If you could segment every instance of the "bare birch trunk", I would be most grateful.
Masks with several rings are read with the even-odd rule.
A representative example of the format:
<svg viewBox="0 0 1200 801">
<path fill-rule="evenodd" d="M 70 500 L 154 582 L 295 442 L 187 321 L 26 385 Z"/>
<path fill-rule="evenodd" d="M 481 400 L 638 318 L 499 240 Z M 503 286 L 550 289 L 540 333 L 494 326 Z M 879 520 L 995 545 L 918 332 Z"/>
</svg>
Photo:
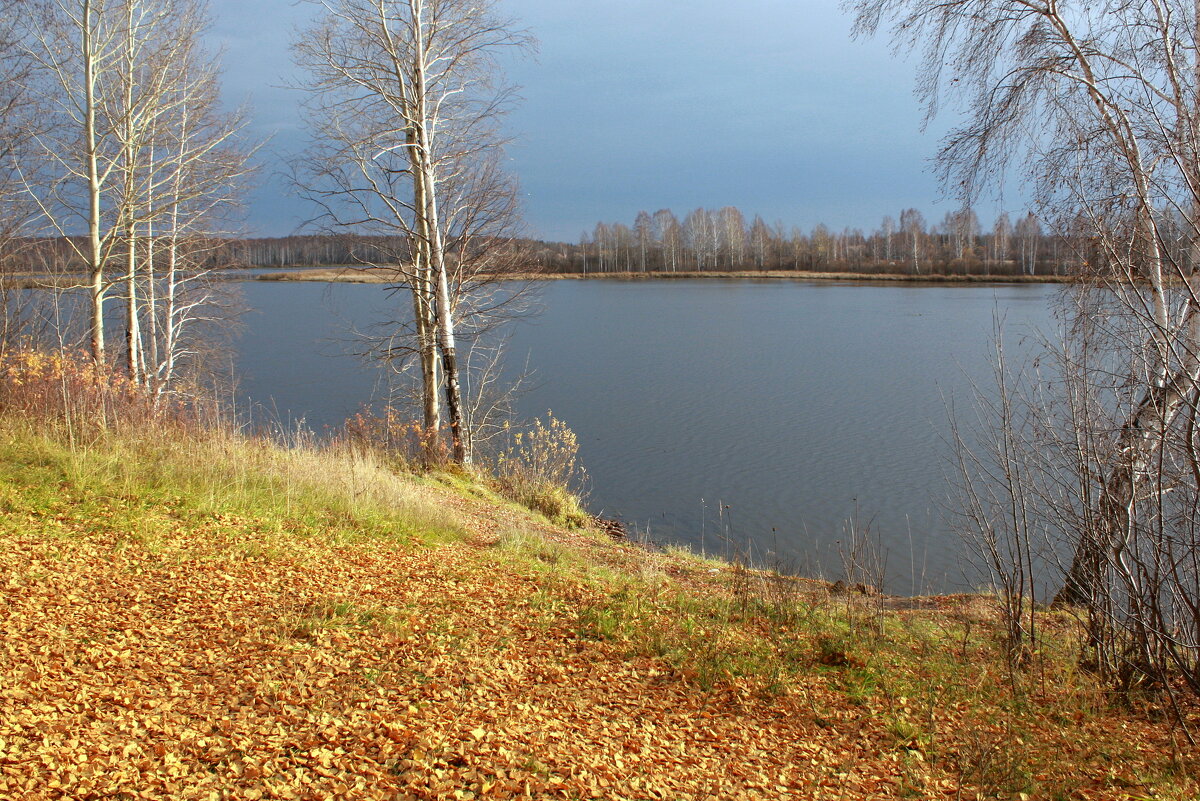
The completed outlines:
<svg viewBox="0 0 1200 801">
<path fill-rule="evenodd" d="M 122 159 L 124 187 L 122 202 L 122 214 L 125 220 L 125 230 L 127 259 L 125 280 L 126 286 L 126 344 L 128 377 L 134 386 L 141 384 L 139 314 L 138 295 L 137 244 L 136 151 L 137 147 L 134 117 L 135 56 L 134 47 L 134 2 L 126 2 L 126 23 L 124 47 L 124 119 L 122 123 Z"/>
<path fill-rule="evenodd" d="M 454 460 L 460 464 L 471 464 L 472 458 L 469 436 L 464 424 L 464 409 L 458 371 L 454 327 L 449 298 L 449 287 L 446 273 L 443 268 L 437 272 L 437 299 L 439 339 L 446 390 L 447 409 L 452 439 L 452 451 Z"/>
<path fill-rule="evenodd" d="M 422 407 L 426 446 L 431 446 L 436 441 L 441 423 L 440 414 L 440 379 L 437 352 L 438 347 L 431 272 L 433 264 L 430 233 L 424 213 L 418 213 L 417 218 L 418 235 L 413 246 L 414 268 L 411 283 L 420 366 L 422 378 Z M 414 169 L 414 207 L 418 210 L 425 209 L 425 194 L 423 174 Z M 409 142 L 410 154 L 416 153 L 416 141 L 410 129 Z"/>
<path fill-rule="evenodd" d="M 435 438 L 441 423 L 439 392 L 440 380 L 437 356 L 437 345 L 435 328 L 432 318 L 433 306 L 427 269 L 421 262 L 417 261 L 411 290 L 422 380 L 422 398 L 423 424 L 427 440 Z M 416 256 L 420 261 L 424 256 Z"/>
<path fill-rule="evenodd" d="M 173 377 L 177 355 L 177 281 L 179 239 L 178 230 L 178 208 L 173 208 L 172 213 L 171 232 L 169 236 L 168 245 L 164 310 L 164 338 L 163 347 L 164 359 L 162 365 L 155 367 L 158 373 L 157 392 L 161 393 L 170 383 Z"/>
<path fill-rule="evenodd" d="M 137 238 L 136 228 L 132 221 L 127 225 L 127 255 L 128 261 L 126 277 L 126 347 L 128 358 L 128 376 L 133 385 L 140 385 L 142 381 L 141 359 L 140 312 L 138 297 Z"/>
<path fill-rule="evenodd" d="M 98 141 L 96 115 L 96 69 L 93 36 L 91 0 L 84 0 L 81 27 L 85 98 L 84 127 L 86 168 L 89 200 L 88 226 L 89 230 L 89 288 L 91 308 L 90 334 L 92 359 L 98 364 L 105 361 L 104 303 L 105 298 L 104 267 L 101 236 L 101 182 L 98 163 Z"/>
<path fill-rule="evenodd" d="M 146 248 L 144 267 L 146 286 L 146 321 L 147 325 L 146 340 L 147 351 L 143 357 L 142 371 L 146 385 L 152 391 L 157 391 L 157 369 L 159 362 L 158 302 L 155 269 L 155 241 L 152 222 L 148 222 L 145 240 Z"/>
<path fill-rule="evenodd" d="M 436 333 L 442 360 L 442 370 L 454 461 L 460 464 L 470 464 L 471 458 L 468 437 L 464 424 L 464 410 L 457 363 L 455 332 L 438 204 L 438 185 L 433 163 L 434 156 L 431 129 L 436 124 L 431 115 L 427 77 L 427 45 L 423 16 L 425 0 L 409 0 L 415 43 L 413 102 L 415 107 L 415 146 L 410 149 L 416 160 L 414 167 L 420 237 L 427 244 L 429 252 L 429 267 L 434 284 Z"/>
</svg>

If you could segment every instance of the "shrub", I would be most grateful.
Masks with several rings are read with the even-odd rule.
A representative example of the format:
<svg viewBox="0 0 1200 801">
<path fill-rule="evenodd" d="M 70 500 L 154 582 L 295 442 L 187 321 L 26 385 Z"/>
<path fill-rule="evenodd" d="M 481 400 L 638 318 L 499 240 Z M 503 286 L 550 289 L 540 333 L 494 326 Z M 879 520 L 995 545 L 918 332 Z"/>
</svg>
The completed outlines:
<svg viewBox="0 0 1200 801">
<path fill-rule="evenodd" d="M 140 385 L 130 379 L 118 365 L 96 363 L 84 352 L 67 349 L 43 350 L 31 347 L 13 347 L 0 351 L 0 414 L 62 429 L 73 444 L 76 437 L 92 438 L 111 430 L 124 433 L 139 432 L 157 437 L 174 436 L 181 432 L 236 427 L 212 393 L 194 385 L 180 385 L 168 392 Z"/>
<path fill-rule="evenodd" d="M 389 458 L 400 462 L 404 467 L 424 469 L 447 466 L 450 462 L 450 454 L 442 430 L 428 430 L 408 414 L 388 404 L 377 412 L 365 407 L 346 421 L 339 439 L 353 449 L 380 453 Z"/>
<path fill-rule="evenodd" d="M 38 420 L 63 422 L 77 430 L 103 429 L 120 420 L 143 420 L 158 417 L 172 405 L 154 398 L 150 393 L 139 388 L 114 366 L 96 363 L 83 353 L 67 350 L 41 350 L 21 346 L 0 353 L 0 411 Z"/>
<path fill-rule="evenodd" d="M 565 423 L 548 412 L 545 420 L 538 418 L 524 428 L 507 427 L 506 443 L 493 460 L 492 471 L 504 495 L 558 523 L 575 526 L 585 525 L 591 518 L 583 508 L 580 496 L 586 475 L 578 460 L 578 439 Z"/>
</svg>

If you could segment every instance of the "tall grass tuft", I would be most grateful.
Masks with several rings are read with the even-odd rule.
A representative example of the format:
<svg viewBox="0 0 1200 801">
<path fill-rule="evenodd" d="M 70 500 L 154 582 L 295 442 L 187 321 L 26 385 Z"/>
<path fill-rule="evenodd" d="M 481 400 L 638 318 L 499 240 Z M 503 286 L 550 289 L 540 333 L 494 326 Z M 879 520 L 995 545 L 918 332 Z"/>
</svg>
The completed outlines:
<svg viewBox="0 0 1200 801">
<path fill-rule="evenodd" d="M 561 420 L 548 411 L 545 419 L 536 419 L 524 428 L 508 427 L 504 442 L 491 462 L 490 467 L 502 494 L 558 523 L 580 527 L 588 524 L 592 518 L 583 508 L 581 495 L 587 474 L 578 461 L 578 440 L 573 431 Z"/>
</svg>

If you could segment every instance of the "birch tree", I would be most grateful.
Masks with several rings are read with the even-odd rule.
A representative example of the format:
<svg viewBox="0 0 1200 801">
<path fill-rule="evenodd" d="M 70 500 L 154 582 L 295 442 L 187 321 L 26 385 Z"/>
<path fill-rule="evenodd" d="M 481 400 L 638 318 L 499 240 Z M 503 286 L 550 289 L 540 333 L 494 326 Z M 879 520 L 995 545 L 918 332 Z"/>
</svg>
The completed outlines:
<svg viewBox="0 0 1200 801">
<path fill-rule="evenodd" d="M 139 386 L 161 392 L 175 375 L 188 321 L 195 318 L 202 302 L 181 303 L 178 257 L 183 230 L 199 237 L 205 224 L 233 206 L 237 181 L 247 170 L 249 151 L 236 142 L 243 124 L 240 114 L 224 115 L 218 112 L 217 65 L 198 43 L 207 25 L 206 3 L 197 0 L 47 0 L 44 15 L 22 18 L 21 45 L 35 67 L 29 86 L 47 107 L 45 124 L 35 139 L 45 170 L 24 174 L 24 190 L 37 208 L 43 227 L 66 244 L 87 270 L 88 334 L 92 356 L 98 363 L 110 359 L 105 302 L 120 289 L 124 289 L 125 355 L 129 378 Z M 156 224 L 168 243 L 164 312 L 159 303 L 159 277 L 155 271 Z"/>
<path fill-rule="evenodd" d="M 1031 275 L 1035 273 L 1038 256 L 1039 245 L 1043 235 L 1040 223 L 1032 213 L 1029 213 L 1018 221 L 1013 231 L 1013 236 L 1016 241 L 1022 272 Z"/>
<path fill-rule="evenodd" d="M 957 259 L 967 258 L 973 252 L 980 228 L 978 219 L 974 211 L 968 207 L 949 214 L 950 232 L 953 240 L 953 256 Z"/>
<path fill-rule="evenodd" d="M 828 226 L 823 223 L 819 223 L 813 227 L 810 238 L 811 257 L 815 267 L 826 267 L 833 254 L 834 238 Z"/>
<path fill-rule="evenodd" d="M 224 313 L 220 295 L 209 275 L 218 259 L 220 239 L 236 229 L 247 180 L 256 171 L 252 160 L 260 145 L 246 139 L 246 110 L 223 111 L 220 104 L 219 60 L 200 46 L 199 37 L 207 25 L 203 3 L 186 2 L 169 30 L 175 31 L 168 59 L 161 54 L 150 63 L 165 73 L 150 85 L 162 87 L 150 114 L 145 137 L 136 143 L 143 150 L 135 161 L 139 176 L 131 204 L 127 273 L 136 283 L 128 295 L 127 318 L 135 320 L 133 343 L 140 383 L 157 396 L 169 390 L 184 366 L 196 366 L 199 328 Z"/>
<path fill-rule="evenodd" d="M 498 54 L 508 48 L 526 46 L 530 40 L 494 12 L 494 3 L 462 0 L 333 0 L 319 4 L 325 11 L 319 23 L 296 42 L 297 62 L 308 71 L 309 111 L 318 139 L 301 179 L 310 198 L 320 205 L 324 222 L 344 230 L 401 234 L 407 247 L 388 264 L 397 285 L 410 291 L 415 345 L 421 369 L 423 422 L 431 437 L 439 429 L 443 389 L 454 459 L 462 464 L 471 460 L 459 374 L 456 313 L 469 293 L 469 276 L 482 274 L 488 255 L 479 249 L 490 233 L 502 237 L 516 207 L 512 184 L 503 178 L 495 155 L 503 143 L 497 124 L 512 95 L 499 81 Z M 450 240 L 472 243 L 459 249 L 457 270 L 450 263 Z"/>
<path fill-rule="evenodd" d="M 596 248 L 598 271 L 603 272 L 612 271 L 612 239 L 609 225 L 601 222 L 594 227 L 593 238 Z"/>
<path fill-rule="evenodd" d="M 886 216 L 881 220 L 880 235 L 884 242 L 884 257 L 886 261 L 890 263 L 893 259 L 893 244 L 894 236 L 897 230 L 895 221 L 891 216 Z"/>
<path fill-rule="evenodd" d="M 1168 211 L 1184 217 L 1193 249 L 1200 240 L 1200 52 L 1198 8 L 1192 0 L 1141 0 L 1088 3 L 1051 0 L 855 0 L 858 32 L 870 33 L 886 22 L 894 29 L 897 47 L 914 47 L 926 55 L 920 91 L 931 115 L 945 99 L 966 107 L 966 122 L 947 135 L 940 157 L 943 179 L 970 198 L 1017 166 L 1034 186 L 1041 219 L 1087 242 L 1085 279 L 1066 299 L 1071 334 L 1063 360 L 1063 414 L 1047 445 L 1061 453 L 1060 472 L 1046 475 L 1041 512 L 1070 539 L 1073 552 L 1057 601 L 1087 606 L 1094 626 L 1110 626 L 1127 634 L 1122 671 L 1142 665 L 1179 667 L 1200 692 L 1200 590 L 1197 583 L 1195 514 L 1186 511 L 1200 481 L 1193 443 L 1200 374 L 1200 306 L 1195 275 L 1184 260 L 1172 258 L 1162 224 Z"/>
<path fill-rule="evenodd" d="M 719 236 L 716 222 L 708 209 L 698 208 L 687 214 L 683 222 L 684 235 L 687 246 L 692 252 L 696 270 L 703 271 L 717 268 Z"/>
<path fill-rule="evenodd" d="M 754 255 L 755 266 L 759 270 L 767 270 L 768 256 L 772 247 L 772 237 L 770 229 L 761 217 L 755 214 L 750 230 L 750 246 Z"/>
<path fill-rule="evenodd" d="M 142 317 L 148 306 L 141 297 L 143 287 L 153 292 L 153 240 L 150 234 L 156 214 L 179 203 L 179 198 L 159 190 L 171 161 L 162 161 L 171 118 L 195 100 L 188 69 L 195 66 L 189 52 L 195 49 L 195 34 L 202 26 L 202 7 L 188 0 L 149 3 L 138 0 L 127 0 L 118 8 L 121 28 L 117 64 L 113 76 L 114 91 L 102 94 L 101 113 L 108 119 L 117 121 L 114 132 L 119 154 L 113 201 L 116 208 L 115 235 L 119 240 L 124 259 L 125 341 L 126 364 L 130 380 L 138 386 L 148 383 L 146 343 L 142 331 Z M 142 275 L 143 257 L 151 274 Z M 180 192 L 183 187 L 177 180 L 171 187 Z M 153 321 L 153 295 L 149 307 Z"/>
<path fill-rule="evenodd" d="M 103 201 L 112 194 L 118 178 L 121 154 L 119 131 L 120 119 L 105 115 L 104 109 L 118 107 L 113 77 L 119 65 L 122 40 L 119 0 L 50 0 L 46 15 L 25 19 L 21 37 L 27 54 L 38 66 L 36 87 L 49 102 L 47 112 L 53 120 L 37 137 L 39 150 L 48 165 L 45 174 L 25 177 L 25 187 L 50 232 L 64 239 L 86 267 L 89 298 L 89 340 L 92 358 L 100 363 L 106 356 L 104 304 L 111 286 L 107 276 L 109 263 L 118 245 L 115 204 Z M 87 233 L 82 245 L 71 237 L 80 229 Z"/>
<path fill-rule="evenodd" d="M 681 258 L 683 246 L 683 229 L 674 213 L 668 209 L 660 209 L 653 214 L 653 221 L 656 239 L 660 244 L 663 250 L 663 266 L 671 272 L 676 272 Z"/>
<path fill-rule="evenodd" d="M 739 209 L 727 205 L 719 210 L 716 217 L 716 222 L 720 252 L 724 256 L 727 269 L 734 270 L 740 268 L 745 260 L 746 227 L 744 217 Z"/>
<path fill-rule="evenodd" d="M 644 211 L 639 211 L 636 217 L 633 230 L 638 253 L 638 267 L 642 273 L 648 272 L 648 257 L 655 245 L 653 234 L 651 215 Z"/>
<path fill-rule="evenodd" d="M 908 248 L 914 273 L 920 273 L 920 257 L 925 226 L 925 220 L 920 211 L 914 208 L 904 209 L 900 214 L 900 229 L 908 243 Z"/>
<path fill-rule="evenodd" d="M 999 266 L 1008 260 L 1010 241 L 1013 235 L 1013 230 L 1007 213 L 1000 213 L 994 223 L 992 234 L 992 264 Z"/>
</svg>

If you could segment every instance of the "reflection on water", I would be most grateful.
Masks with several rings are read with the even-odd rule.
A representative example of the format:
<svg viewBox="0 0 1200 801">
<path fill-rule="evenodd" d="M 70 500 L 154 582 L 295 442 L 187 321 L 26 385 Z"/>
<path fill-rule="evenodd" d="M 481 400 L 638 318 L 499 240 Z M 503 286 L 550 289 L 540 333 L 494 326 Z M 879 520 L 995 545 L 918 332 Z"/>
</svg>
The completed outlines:
<svg viewBox="0 0 1200 801">
<path fill-rule="evenodd" d="M 542 315 L 515 326 L 508 360 L 535 370 L 534 387 L 518 404 L 525 417 L 552 411 L 576 431 L 591 480 L 590 508 L 643 528 L 657 541 L 678 541 L 716 553 L 749 550 L 755 560 L 833 576 L 839 569 L 838 548 L 845 522 L 852 514 L 873 527 L 888 554 L 889 589 L 898 592 L 950 589 L 964 585 L 957 541 L 945 523 L 948 409 L 969 405 L 972 383 L 989 384 L 993 317 L 1003 315 L 1009 347 L 1019 351 L 1026 335 L 1052 327 L 1049 302 L 1054 286 L 889 285 L 707 280 L 670 282 L 556 281 L 544 287 Z M 303 419 L 315 429 L 334 425 L 382 390 L 381 375 L 352 357 L 354 331 L 391 316 L 404 298 L 389 298 L 378 286 L 247 283 L 248 329 L 240 344 L 245 393 L 287 420 Z"/>
</svg>

